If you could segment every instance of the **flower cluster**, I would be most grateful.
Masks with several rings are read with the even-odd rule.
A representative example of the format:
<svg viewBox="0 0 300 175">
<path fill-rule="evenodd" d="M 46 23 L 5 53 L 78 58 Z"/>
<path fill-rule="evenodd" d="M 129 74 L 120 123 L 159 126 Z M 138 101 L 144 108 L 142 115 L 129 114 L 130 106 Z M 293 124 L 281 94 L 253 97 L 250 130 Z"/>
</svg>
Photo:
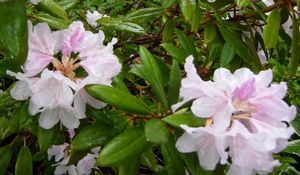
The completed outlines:
<svg viewBox="0 0 300 175">
<path fill-rule="evenodd" d="M 29 111 L 32 116 L 40 113 L 39 123 L 41 127 L 47 129 L 52 127 L 61 120 L 63 125 L 69 129 L 77 128 L 79 125 L 79 119 L 85 118 L 86 104 L 98 109 L 103 108 L 105 104 L 88 95 L 83 86 L 89 84 L 101 84 L 110 85 L 113 79 L 122 69 L 117 57 L 113 53 L 113 46 L 116 42 L 116 38 L 106 45 L 103 45 L 104 35 L 102 31 L 96 34 L 85 30 L 82 22 L 75 21 L 70 25 L 68 29 L 52 32 L 46 23 L 40 23 L 34 26 L 28 21 L 29 31 L 29 47 L 28 56 L 23 68 L 24 73 L 14 73 L 10 71 L 6 72 L 10 75 L 14 76 L 19 80 L 11 92 L 12 97 L 18 100 L 24 100 L 30 97 Z"/>
<path fill-rule="evenodd" d="M 47 151 L 49 160 L 53 157 L 55 158 L 55 162 L 58 162 L 53 166 L 56 166 L 54 174 L 56 175 L 60 175 L 68 173 L 70 175 L 84 175 L 91 174 L 93 168 L 95 167 L 96 163 L 96 158 L 98 155 L 100 148 L 101 147 L 97 147 L 91 150 L 91 153 L 89 153 L 85 156 L 79 161 L 78 160 L 77 166 L 73 165 L 67 165 L 69 161 L 70 157 L 69 152 L 68 154 L 69 143 L 65 143 L 61 145 L 54 145 Z"/>
<path fill-rule="evenodd" d="M 194 115 L 206 119 L 206 124 L 204 127 L 192 128 L 185 125 L 180 126 L 186 131 L 177 141 L 176 146 L 180 152 L 198 152 L 199 161 L 201 166 L 207 170 L 214 170 L 217 163 L 225 164 L 232 163 L 227 175 L 235 175 L 237 174 L 248 175 L 271 172 L 274 167 L 279 165 L 278 161 L 272 158 L 272 153 L 278 153 L 286 147 L 289 137 L 293 134 L 294 130 L 287 124 L 296 116 L 296 108 L 293 106 L 289 106 L 282 100 L 286 93 L 287 89 L 287 83 L 271 84 L 272 78 L 272 70 L 261 71 L 257 76 L 247 68 L 243 68 L 236 70 L 233 74 L 228 70 L 224 68 L 217 69 L 214 74 L 213 81 L 204 81 L 197 75 L 197 71 L 193 64 L 193 57 L 191 56 L 186 59 L 185 70 L 187 73 L 187 78 L 183 79 L 180 91 L 180 95 L 183 99 L 183 101 L 172 106 L 173 110 L 177 109 L 183 104 L 190 100 L 194 100 L 192 104 L 191 109 Z"/>
</svg>

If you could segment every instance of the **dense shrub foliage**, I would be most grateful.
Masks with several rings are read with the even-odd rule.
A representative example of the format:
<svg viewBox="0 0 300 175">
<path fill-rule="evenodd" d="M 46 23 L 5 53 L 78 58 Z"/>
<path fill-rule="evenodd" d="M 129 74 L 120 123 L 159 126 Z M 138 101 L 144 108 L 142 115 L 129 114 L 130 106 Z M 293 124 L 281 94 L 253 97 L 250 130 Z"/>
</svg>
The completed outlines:
<svg viewBox="0 0 300 175">
<path fill-rule="evenodd" d="M 1 0 L 0 6 L 0 174 L 28 175 L 33 174 L 68 174 L 72 175 L 95 174 L 112 174 L 127 175 L 146 174 L 169 175 L 211 175 L 300 174 L 300 117 L 298 113 L 300 106 L 300 43 L 299 18 L 300 0 L 290 0 L 104 0 Z"/>
</svg>

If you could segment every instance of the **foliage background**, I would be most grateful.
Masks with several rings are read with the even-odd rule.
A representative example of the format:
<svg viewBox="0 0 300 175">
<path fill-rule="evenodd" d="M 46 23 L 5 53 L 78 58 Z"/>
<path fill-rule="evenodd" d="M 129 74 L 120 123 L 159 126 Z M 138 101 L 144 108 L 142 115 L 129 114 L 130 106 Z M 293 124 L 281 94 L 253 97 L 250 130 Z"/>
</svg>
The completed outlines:
<svg viewBox="0 0 300 175">
<path fill-rule="evenodd" d="M 195 154 L 180 154 L 173 145 L 182 132 L 178 125 L 185 123 L 194 126 L 203 126 L 204 120 L 194 117 L 187 107 L 174 115 L 170 110 L 170 106 L 177 102 L 185 58 L 190 54 L 195 57 L 199 75 L 206 80 L 210 79 L 216 68 L 225 67 L 233 71 L 241 67 L 248 67 L 257 72 L 271 67 L 275 76 L 274 81 L 288 81 L 289 90 L 285 100 L 296 106 L 299 112 L 300 102 L 300 72 L 299 63 L 300 41 L 298 11 L 294 9 L 300 2 L 292 0 L 277 0 L 273 5 L 265 6 L 263 2 L 256 0 L 217 0 L 211 4 L 204 0 L 89 0 L 85 1 L 73 0 L 44 0 L 36 6 L 27 1 L 18 0 L 0 1 L 0 87 L 4 92 L 0 94 L 0 174 L 53 174 L 52 162 L 47 159 L 47 150 L 51 145 L 71 142 L 71 164 L 77 161 L 91 148 L 100 145 L 107 149 L 97 160 L 98 170 L 94 170 L 94 174 L 159 174 L 185 174 L 186 170 L 193 175 L 204 174 L 225 174 L 227 166 L 218 166 L 214 172 L 206 172 L 200 168 Z M 119 38 L 114 50 L 123 66 L 121 74 L 114 79 L 112 88 L 89 86 L 86 90 L 109 105 L 102 110 L 88 109 L 88 118 L 81 121 L 80 127 L 76 131 L 76 137 L 71 141 L 66 130 L 57 126 L 48 130 L 38 127 L 37 117 L 28 115 L 28 101 L 15 101 L 8 93 L 16 81 L 7 77 L 5 70 L 20 71 L 27 55 L 27 19 L 34 23 L 47 22 L 53 30 L 67 28 L 72 21 L 79 20 L 84 21 L 86 29 L 96 32 L 100 29 L 104 31 L 107 41 L 114 37 Z M 296 131 L 287 149 L 283 152 L 274 156 L 280 160 L 282 165 L 274 170 L 274 174 L 299 174 L 300 135 L 300 115 L 291 123 Z M 86 23 L 86 10 L 96 10 L 109 16 L 98 20 L 99 26 L 95 28 Z M 292 21 L 292 29 L 283 28 L 283 24 L 288 20 Z M 259 50 L 268 59 L 263 65 L 260 60 L 264 56 L 258 55 Z M 114 145 L 110 141 L 117 136 L 121 141 Z M 287 30 L 292 30 L 290 37 Z"/>
</svg>

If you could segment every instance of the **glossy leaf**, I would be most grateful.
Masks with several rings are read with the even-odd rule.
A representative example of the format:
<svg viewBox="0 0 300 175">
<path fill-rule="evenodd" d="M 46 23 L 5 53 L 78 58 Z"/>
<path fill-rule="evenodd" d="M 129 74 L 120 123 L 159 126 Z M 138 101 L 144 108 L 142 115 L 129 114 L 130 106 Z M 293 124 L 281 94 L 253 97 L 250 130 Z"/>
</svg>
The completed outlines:
<svg viewBox="0 0 300 175">
<path fill-rule="evenodd" d="M 58 4 L 54 1 L 52 0 L 42 0 L 38 5 L 39 8 L 45 12 L 46 12 L 54 16 L 64 19 L 68 19 L 68 15 L 64 8 L 63 8 Z"/>
<path fill-rule="evenodd" d="M 120 166 L 119 167 L 119 171 L 118 175 L 137 175 L 139 171 L 140 167 L 140 158 L 136 158 L 136 159 L 131 160 Z"/>
<path fill-rule="evenodd" d="M 100 166 L 105 166 L 121 164 L 133 158 L 137 158 L 146 148 L 148 144 L 145 137 L 143 128 L 132 128 L 117 136 L 110 141 L 104 146 L 99 155 L 97 161 L 97 165 Z"/>
<path fill-rule="evenodd" d="M 19 154 L 18 155 L 15 167 L 15 175 L 32 175 L 33 173 L 32 157 L 31 152 L 27 146 L 25 144 L 20 150 Z"/>
<path fill-rule="evenodd" d="M 102 145 L 118 134 L 118 133 L 115 129 L 104 125 L 99 123 L 97 123 L 86 127 L 80 131 L 76 137 L 73 140 L 71 145 L 72 149 L 77 150 L 88 150 L 95 147 Z"/>
<path fill-rule="evenodd" d="M 46 22 L 49 26 L 55 29 L 64 29 L 68 28 L 68 27 L 71 23 L 71 21 L 70 20 L 66 20 L 55 17 L 52 16 L 46 13 L 42 13 L 43 12 L 33 15 L 33 17 L 42 22 Z"/>
<path fill-rule="evenodd" d="M 196 1 L 194 0 L 180 0 L 180 7 L 182 14 L 183 12 L 183 16 L 184 16 L 186 21 L 190 21 L 193 16 L 196 9 Z"/>
<path fill-rule="evenodd" d="M 163 144 L 167 142 L 169 137 L 169 131 L 165 123 L 158 119 L 152 119 L 146 123 L 145 128 L 145 134 L 147 141 L 158 144 Z"/>
<path fill-rule="evenodd" d="M 145 103 L 134 96 L 130 94 L 125 91 L 121 90 L 118 88 L 116 88 L 104 85 L 93 85 L 91 86 L 87 86 L 86 89 L 88 93 L 97 99 L 116 107 L 126 111 L 138 114 L 152 114 Z"/>
<path fill-rule="evenodd" d="M 278 41 L 279 32 L 280 26 L 280 14 L 278 9 L 276 7 L 267 18 L 267 23 L 265 27 L 264 26 L 263 34 L 263 38 L 265 46 L 268 49 L 274 48 L 276 45 Z"/>
<path fill-rule="evenodd" d="M 186 55 L 194 55 L 192 56 L 196 57 L 196 51 L 193 40 L 186 35 L 183 31 L 177 29 L 176 30 L 175 29 L 176 35 L 181 46 L 183 48 Z"/>
<path fill-rule="evenodd" d="M 41 152 L 46 152 L 51 146 L 55 144 L 55 140 L 59 138 L 59 129 L 56 127 L 54 127 L 50 129 L 44 129 L 40 127 L 38 127 L 37 136 L 39 147 Z"/>
<path fill-rule="evenodd" d="M 140 33 L 140 34 L 144 33 L 144 28 L 139 25 L 131 22 L 127 22 L 124 20 L 120 18 L 119 18 L 106 17 L 102 18 L 97 21 L 100 25 L 117 30 L 123 31 L 136 33 Z"/>
<path fill-rule="evenodd" d="M 285 148 L 284 152 L 298 155 L 299 157 L 300 155 L 300 140 L 292 140 L 294 141 L 290 141 L 287 147 Z"/>
<path fill-rule="evenodd" d="M 23 64 L 27 57 L 28 46 L 27 42 L 28 34 L 26 14 L 25 6 L 25 2 L 21 0 L 11 0 L 9 1 L 1 1 L 0 4 L 0 53 L 4 55 L 6 59 L 10 59 L 10 63 L 14 63 L 15 70 L 19 69 L 19 66 Z M 5 65 L 1 60 L 1 67 Z"/>
<path fill-rule="evenodd" d="M 188 55 L 184 53 L 184 50 L 173 45 L 174 44 L 168 43 L 164 43 L 160 45 L 167 51 L 170 56 L 171 56 L 175 59 L 176 59 L 177 62 L 182 63 L 186 60 L 185 59 Z"/>
<path fill-rule="evenodd" d="M 149 83 L 155 94 L 158 100 L 161 102 L 165 109 L 168 109 L 168 102 L 163 87 L 163 80 L 161 72 L 155 59 L 153 56 L 145 47 L 141 46 L 140 47 L 140 56 L 142 61 L 143 67 L 144 68 L 140 70 L 142 71 L 144 76 L 145 76 L 145 80 Z"/>
<path fill-rule="evenodd" d="M 8 146 L 1 147 L 0 150 L 0 175 L 4 175 L 6 173 L 6 169 L 8 168 L 11 158 L 12 154 L 12 147 L 11 149 L 10 145 L 6 145 Z"/>
<path fill-rule="evenodd" d="M 57 2 L 59 6 L 60 6 L 66 10 L 67 10 L 73 7 L 81 1 L 79 0 L 63 0 L 58 2 Z"/>
<path fill-rule="evenodd" d="M 138 23 L 143 22 L 154 17 L 158 17 L 165 11 L 161 8 L 152 7 L 148 8 L 144 8 L 132 11 L 132 12 L 127 14 L 124 18 L 125 21 L 128 21 Z"/>
<path fill-rule="evenodd" d="M 180 127 L 180 125 L 187 125 L 191 127 L 199 127 L 204 125 L 205 121 L 203 118 L 200 118 L 195 116 L 191 113 L 184 113 L 180 114 L 174 114 L 166 117 L 162 119 L 162 120 L 171 125 L 176 127 Z"/>
<path fill-rule="evenodd" d="M 226 42 L 223 47 L 222 50 L 220 57 L 220 66 L 223 67 L 227 65 L 231 62 L 235 55 L 235 50 L 233 45 L 231 44 L 233 43 Z"/>
<path fill-rule="evenodd" d="M 168 93 L 168 101 L 170 106 L 178 102 L 179 97 L 179 93 L 181 82 L 181 71 L 179 66 L 176 60 L 173 60 L 173 63 L 171 69 L 169 82 Z"/>
<path fill-rule="evenodd" d="M 295 74 L 296 74 L 299 63 L 300 57 L 300 42 L 299 25 L 298 20 L 295 14 L 293 14 L 292 19 L 293 24 L 292 25 L 292 41 L 291 52 L 291 56 L 288 67 L 289 69 L 289 73 L 292 78 Z"/>
</svg>

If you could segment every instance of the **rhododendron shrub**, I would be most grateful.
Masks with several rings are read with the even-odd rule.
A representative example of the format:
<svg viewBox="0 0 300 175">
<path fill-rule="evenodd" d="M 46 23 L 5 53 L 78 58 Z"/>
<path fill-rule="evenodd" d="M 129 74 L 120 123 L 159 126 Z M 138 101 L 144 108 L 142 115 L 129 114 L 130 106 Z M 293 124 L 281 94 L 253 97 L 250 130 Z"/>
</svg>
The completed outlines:
<svg viewBox="0 0 300 175">
<path fill-rule="evenodd" d="M 298 9 L 300 1 L 290 0 L 190 0 L 100 1 L 40 0 L 7 0 L 0 3 L 0 174 L 32 175 L 64 175 L 112 174 L 127 175 L 149 174 L 166 175 L 213 175 L 300 174 L 299 164 L 300 160 L 300 120 L 298 112 L 300 105 L 300 70 L 299 66 L 300 50 L 299 14 Z"/>
</svg>

